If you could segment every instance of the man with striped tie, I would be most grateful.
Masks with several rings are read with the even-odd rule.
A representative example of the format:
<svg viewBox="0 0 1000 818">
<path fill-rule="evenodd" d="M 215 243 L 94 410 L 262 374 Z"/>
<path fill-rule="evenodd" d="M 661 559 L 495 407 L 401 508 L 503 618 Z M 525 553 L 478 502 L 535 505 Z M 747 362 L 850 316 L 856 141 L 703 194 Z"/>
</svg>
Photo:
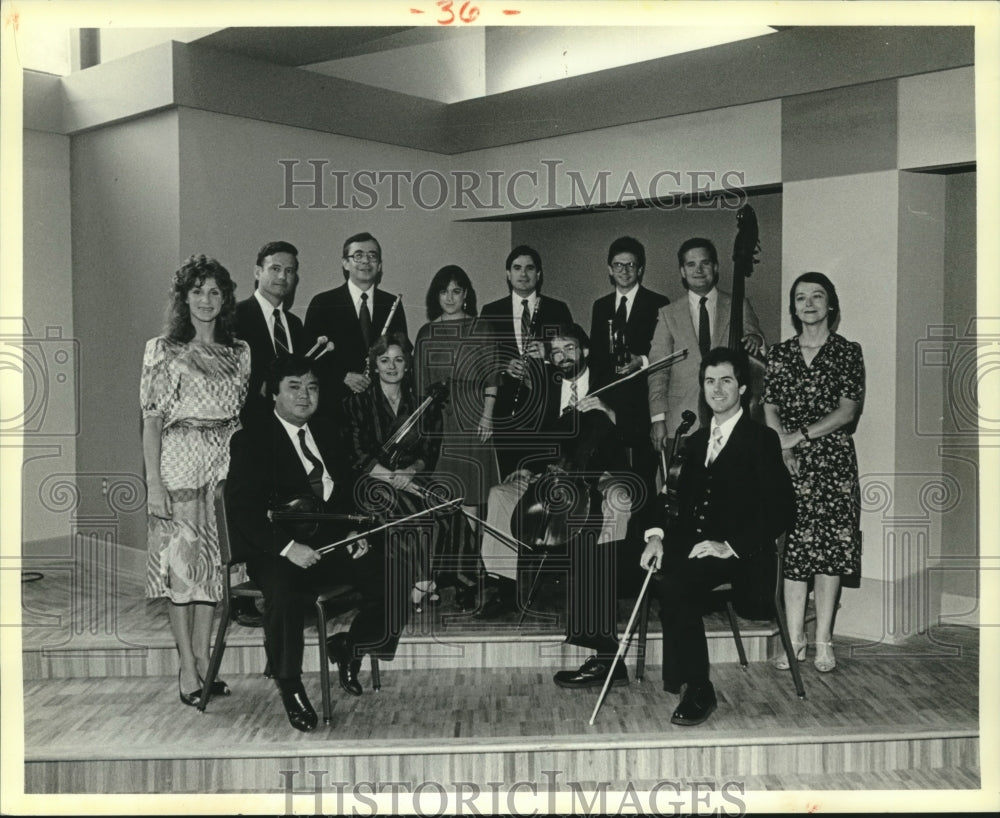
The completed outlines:
<svg viewBox="0 0 1000 818">
<path fill-rule="evenodd" d="M 258 252 L 254 269 L 255 289 L 251 296 L 237 304 L 234 334 L 248 343 L 251 353 L 251 370 L 247 399 L 240 419 L 245 424 L 270 414 L 272 402 L 263 394 L 264 380 L 271 362 L 278 356 L 306 352 L 302 321 L 287 309 L 298 282 L 299 261 L 297 247 L 285 241 L 273 241 L 264 245 Z"/>
<path fill-rule="evenodd" d="M 646 546 L 639 565 L 664 569 L 662 581 L 651 585 L 658 597 L 663 634 L 663 687 L 667 693 L 684 693 L 670 720 L 675 724 L 689 726 L 703 723 L 718 705 L 709 674 L 708 649 L 702 616 L 704 599 L 711 589 L 725 582 L 732 582 L 736 611 L 747 618 L 763 619 L 772 617 L 776 575 L 775 540 L 793 521 L 795 502 L 790 476 L 784 464 L 777 433 L 752 420 L 741 404 L 748 377 L 746 353 L 720 347 L 710 350 L 700 361 L 700 379 L 703 397 L 712 414 L 711 421 L 688 437 L 678 488 L 678 520 L 665 534 L 666 520 L 662 512 L 645 531 Z"/>
<path fill-rule="evenodd" d="M 318 720 L 301 681 L 304 644 L 304 610 L 320 591 L 338 584 L 352 584 L 364 599 L 347 633 L 336 633 L 328 642 L 331 661 L 338 663 L 340 686 L 350 695 L 363 695 L 358 676 L 362 654 L 374 652 L 382 659 L 392 659 L 408 609 L 407 588 L 391 579 L 402 574 L 380 538 L 363 539 L 320 555 L 315 549 L 351 536 L 352 522 L 320 520 L 315 525 L 288 529 L 272 520 L 267 511 L 274 503 L 314 495 L 324 513 L 340 515 L 354 513 L 354 479 L 337 433 L 326 424 L 313 422 L 319 403 L 319 384 L 314 361 L 299 355 L 276 357 L 265 381 L 274 409 L 264 423 L 242 429 L 232 437 L 230 466 L 226 486 L 227 519 L 235 560 L 245 560 L 250 577 L 263 593 L 265 643 L 269 661 L 291 726 L 304 732 L 314 729 Z"/>
</svg>

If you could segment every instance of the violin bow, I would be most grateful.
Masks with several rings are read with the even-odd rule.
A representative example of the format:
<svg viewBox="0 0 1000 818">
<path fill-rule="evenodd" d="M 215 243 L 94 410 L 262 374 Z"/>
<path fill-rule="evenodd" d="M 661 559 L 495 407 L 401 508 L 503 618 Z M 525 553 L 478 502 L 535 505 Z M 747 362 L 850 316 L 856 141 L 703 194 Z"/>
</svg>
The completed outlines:
<svg viewBox="0 0 1000 818">
<path fill-rule="evenodd" d="M 364 523 L 370 523 L 375 519 L 371 516 L 353 514 L 337 513 L 294 511 L 268 510 L 268 518 L 273 521 L 278 520 L 319 520 Z"/>
<path fill-rule="evenodd" d="M 459 510 L 469 519 L 473 520 L 483 527 L 484 530 L 492 535 L 502 543 L 513 551 L 518 552 L 520 547 L 530 551 L 534 551 L 533 547 L 522 542 L 489 524 L 486 521 L 467 511 L 463 507 L 459 506 Z M 428 489 L 417 486 L 413 487 L 426 499 L 432 500 L 436 502 L 441 502 L 441 497 Z"/>
<path fill-rule="evenodd" d="M 325 554 L 336 548 L 354 543 L 366 537 L 409 521 L 461 503 L 464 498 L 456 498 L 431 508 L 425 509 L 397 520 L 394 520 L 361 533 L 353 535 L 336 542 L 314 549 L 318 554 Z"/>
<path fill-rule="evenodd" d="M 654 573 L 653 562 L 652 558 L 646 568 L 647 574 L 638 597 L 637 601 L 627 625 L 623 637 L 620 641 L 617 653 L 608 672 L 603 686 L 589 721 L 589 725 L 593 725 L 597 714 L 605 698 L 611 682 L 615 668 L 627 649 L 633 625 L 648 588 L 651 579 Z"/>
<path fill-rule="evenodd" d="M 686 358 L 689 352 L 685 347 L 649 365 L 619 379 L 613 381 L 589 393 L 583 398 L 597 396 L 634 378 L 652 373 L 668 367 Z M 567 407 L 564 414 L 572 409 L 572 405 Z"/>
</svg>

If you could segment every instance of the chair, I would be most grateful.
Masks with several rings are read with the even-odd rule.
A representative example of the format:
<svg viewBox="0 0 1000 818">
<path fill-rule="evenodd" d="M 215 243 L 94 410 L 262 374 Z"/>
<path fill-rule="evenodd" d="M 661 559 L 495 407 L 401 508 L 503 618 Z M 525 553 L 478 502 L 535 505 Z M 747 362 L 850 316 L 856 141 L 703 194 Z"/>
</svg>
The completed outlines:
<svg viewBox="0 0 1000 818">
<path fill-rule="evenodd" d="M 229 533 L 228 519 L 225 506 L 225 479 L 217 485 L 214 496 L 214 505 L 222 564 L 225 566 L 220 621 L 208 669 L 197 710 L 204 712 L 211 696 L 211 687 L 217 677 L 225 647 L 225 640 L 230 618 L 231 599 L 239 597 L 263 600 L 263 594 L 250 580 L 232 586 L 230 580 L 230 569 L 234 564 Z M 319 594 L 315 601 L 322 694 L 322 708 L 324 724 L 330 724 L 332 720 L 332 707 L 330 693 L 330 671 L 327 647 L 327 617 L 343 613 L 358 606 L 359 596 L 352 585 L 337 585 Z M 369 653 L 373 688 L 376 692 L 381 689 L 378 658 Z M 270 657 L 264 674 L 270 678 Z M 266 641 L 264 647 L 267 654 Z"/>
<path fill-rule="evenodd" d="M 782 583 L 785 537 L 783 533 L 776 542 L 777 557 L 774 602 L 775 613 L 782 645 L 788 659 L 796 693 L 800 699 L 806 698 L 800 672 L 788 631 L 783 602 Z M 733 604 L 732 583 L 726 582 L 712 589 L 712 593 L 720 595 L 724 601 L 729 622 L 739 657 L 741 668 L 746 672 L 748 664 Z M 649 613 L 651 594 L 647 592 L 640 609 L 638 629 L 637 662 L 635 674 L 637 680 L 641 681 L 644 675 Z"/>
</svg>

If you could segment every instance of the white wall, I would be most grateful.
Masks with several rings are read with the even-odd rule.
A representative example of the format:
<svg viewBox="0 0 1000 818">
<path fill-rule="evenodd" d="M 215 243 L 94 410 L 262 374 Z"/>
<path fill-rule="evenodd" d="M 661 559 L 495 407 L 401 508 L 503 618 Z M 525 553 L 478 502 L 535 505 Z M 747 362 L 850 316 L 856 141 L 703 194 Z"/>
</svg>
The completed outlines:
<svg viewBox="0 0 1000 818">
<path fill-rule="evenodd" d="M 44 339 L 32 348 L 39 353 L 25 380 L 26 429 L 36 429 L 25 433 L 25 462 L 23 473 L 22 540 L 33 543 L 31 554 L 53 553 L 62 549 L 69 532 L 63 487 L 76 481 L 77 402 L 79 350 L 72 314 L 72 284 L 70 184 L 70 137 L 26 129 L 23 141 L 24 186 L 24 219 L 23 316 L 33 339 Z M 11 327 L 5 315 L 4 334 Z"/>
</svg>

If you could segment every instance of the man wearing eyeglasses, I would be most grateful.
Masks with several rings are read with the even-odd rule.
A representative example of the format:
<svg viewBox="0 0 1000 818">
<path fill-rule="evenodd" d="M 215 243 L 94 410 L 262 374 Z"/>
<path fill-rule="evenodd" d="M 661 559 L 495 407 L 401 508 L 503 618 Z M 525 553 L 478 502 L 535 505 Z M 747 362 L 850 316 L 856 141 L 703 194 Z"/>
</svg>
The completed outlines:
<svg viewBox="0 0 1000 818">
<path fill-rule="evenodd" d="M 328 391 L 334 391 L 335 399 L 324 403 L 339 407 L 344 396 L 363 391 L 371 384 L 366 369 L 368 347 L 380 336 L 396 300 L 394 296 L 378 289 L 382 274 L 382 251 L 379 243 L 370 233 L 364 232 L 349 237 L 343 245 L 342 266 L 345 282 L 342 286 L 320 293 L 313 298 L 306 312 L 305 333 L 311 344 L 322 335 L 334 344 L 333 350 L 319 359 L 323 381 Z M 401 303 L 393 314 L 387 331 L 408 336 L 404 310 Z"/>
<path fill-rule="evenodd" d="M 645 263 L 645 249 L 641 242 L 630 236 L 621 236 L 611 243 L 607 255 L 609 281 L 615 289 L 593 303 L 591 327 L 591 366 L 604 383 L 632 374 L 649 362 L 649 355 L 659 309 L 670 303 L 667 297 L 642 286 Z M 606 392 L 605 400 L 615 411 L 620 432 L 627 448 L 631 468 L 642 481 L 650 497 L 654 495 L 657 456 L 652 447 L 648 432 L 650 424 L 646 378 L 638 376 L 630 381 Z"/>
</svg>

